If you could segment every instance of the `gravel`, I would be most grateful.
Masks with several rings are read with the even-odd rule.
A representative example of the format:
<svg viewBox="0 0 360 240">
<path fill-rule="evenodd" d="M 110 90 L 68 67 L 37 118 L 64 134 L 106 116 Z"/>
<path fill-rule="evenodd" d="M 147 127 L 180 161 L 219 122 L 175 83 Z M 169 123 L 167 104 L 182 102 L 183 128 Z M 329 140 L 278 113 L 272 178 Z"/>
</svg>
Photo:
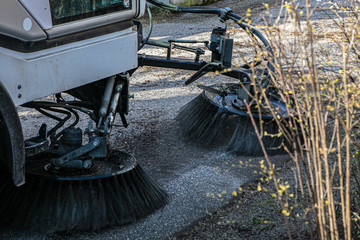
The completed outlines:
<svg viewBox="0 0 360 240">
<path fill-rule="evenodd" d="M 174 118 L 181 107 L 197 95 L 200 91 L 193 86 L 187 87 L 183 86 L 185 79 L 191 76 L 192 72 L 183 70 L 172 70 L 144 67 L 138 70 L 131 78 L 131 92 L 135 97 L 130 104 L 130 112 L 128 118 L 130 126 L 125 129 L 121 127 L 115 128 L 111 135 L 111 147 L 120 150 L 133 154 L 141 165 L 163 186 L 170 196 L 170 203 L 160 210 L 135 224 L 89 233 L 70 232 L 66 234 L 58 233 L 35 232 L 22 230 L 6 229 L 0 231 L 0 239 L 163 239 L 183 229 L 224 205 L 232 197 L 231 192 L 238 187 L 258 179 L 259 175 L 253 172 L 257 170 L 258 163 L 262 158 L 239 157 L 225 154 L 222 148 L 208 149 L 199 147 L 187 141 L 180 136 Z M 195 16 L 187 14 L 183 14 L 172 18 L 167 22 L 156 24 L 154 30 L 153 37 L 160 39 L 170 38 L 183 39 L 191 38 L 209 40 L 211 29 L 217 26 L 225 26 L 214 17 Z M 273 0 L 263 1 L 248 1 L 226 0 L 213 4 L 222 7 L 229 6 L 237 13 L 244 15 L 247 8 L 252 8 L 255 15 L 265 9 L 263 3 L 275 4 L 280 1 Z M 20 114 L 27 137 L 35 133 L 44 118 L 35 112 L 20 110 Z M 276 156 L 271 159 L 279 167 L 288 160 L 289 156 Z M 143 51 L 149 54 L 164 55 L 165 51 L 146 47 Z M 215 78 L 211 74 L 200 81 L 215 83 L 223 79 Z M 238 51 L 235 56 L 242 56 L 248 53 L 246 48 Z M 250 163 L 250 167 L 239 167 L 239 161 Z M 271 13 L 274 17 L 279 12 L 279 8 L 272 8 Z M 319 10 L 314 16 L 319 19 L 323 16 Z M 236 31 L 235 36 L 241 39 L 244 35 Z M 182 52 L 175 51 L 173 56 L 183 56 Z M 255 23 L 261 23 L 262 19 L 254 17 Z M 318 4 L 323 2 L 313 0 L 311 4 Z M 82 120 L 81 126 L 86 126 L 87 122 Z M 301 7 L 303 1 L 298 1 Z M 207 197 L 207 194 L 215 197 Z"/>
</svg>

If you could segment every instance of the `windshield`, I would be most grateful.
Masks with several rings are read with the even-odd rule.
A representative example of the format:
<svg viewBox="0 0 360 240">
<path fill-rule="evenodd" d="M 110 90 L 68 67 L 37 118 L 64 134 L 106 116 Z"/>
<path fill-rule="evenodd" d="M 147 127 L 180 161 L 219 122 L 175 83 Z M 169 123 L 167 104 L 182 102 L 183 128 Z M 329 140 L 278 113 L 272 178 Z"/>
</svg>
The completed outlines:
<svg viewBox="0 0 360 240">
<path fill-rule="evenodd" d="M 96 16 L 114 12 L 127 9 L 131 9 L 131 0 L 50 0 L 50 4 L 52 16 L 52 20 L 54 25 L 65 23 L 82 19 Z"/>
</svg>

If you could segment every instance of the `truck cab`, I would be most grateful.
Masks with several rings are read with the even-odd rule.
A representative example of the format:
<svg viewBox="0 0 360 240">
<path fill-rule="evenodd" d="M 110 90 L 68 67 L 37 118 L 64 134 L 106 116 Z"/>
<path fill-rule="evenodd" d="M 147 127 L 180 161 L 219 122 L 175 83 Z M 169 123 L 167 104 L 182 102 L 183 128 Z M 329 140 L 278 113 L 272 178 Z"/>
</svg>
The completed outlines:
<svg viewBox="0 0 360 240">
<path fill-rule="evenodd" d="M 75 89 L 78 97 L 87 95 L 81 88 L 115 75 L 137 68 L 138 34 L 134 27 L 133 20 L 143 15 L 145 8 L 146 0 L 6 0 L 2 0 L 0 4 L 0 130 L 1 137 L 0 152 L 0 167 L 4 168 L 12 173 L 14 184 L 20 187 L 25 181 L 25 157 L 24 142 L 21 125 L 17 113 L 17 107 L 39 98 Z"/>
</svg>

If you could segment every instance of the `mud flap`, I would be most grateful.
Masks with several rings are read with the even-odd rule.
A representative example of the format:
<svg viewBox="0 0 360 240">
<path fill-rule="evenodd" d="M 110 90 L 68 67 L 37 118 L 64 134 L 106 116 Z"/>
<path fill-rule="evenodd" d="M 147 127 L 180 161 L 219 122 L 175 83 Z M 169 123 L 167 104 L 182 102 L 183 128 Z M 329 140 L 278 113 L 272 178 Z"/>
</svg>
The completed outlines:
<svg viewBox="0 0 360 240">
<path fill-rule="evenodd" d="M 22 129 L 19 117 L 15 106 L 11 98 L 6 90 L 0 82 L 0 168 L 6 167 L 4 168 L 12 174 L 13 181 L 16 186 L 19 186 L 25 183 L 25 154 L 24 141 Z"/>
</svg>

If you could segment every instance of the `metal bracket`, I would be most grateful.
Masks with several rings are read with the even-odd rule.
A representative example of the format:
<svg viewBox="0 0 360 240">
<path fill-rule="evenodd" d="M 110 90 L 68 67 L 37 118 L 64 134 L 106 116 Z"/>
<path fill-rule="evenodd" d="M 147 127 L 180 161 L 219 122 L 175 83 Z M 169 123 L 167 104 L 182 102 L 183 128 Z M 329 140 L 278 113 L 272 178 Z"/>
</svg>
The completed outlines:
<svg viewBox="0 0 360 240">
<path fill-rule="evenodd" d="M 62 156 L 58 158 L 51 159 L 50 162 L 50 167 L 60 168 L 65 167 L 71 166 L 70 162 L 83 155 L 101 146 L 101 140 L 97 138 L 94 139 L 87 144 L 81 147 Z M 86 164 L 87 165 L 83 167 L 85 168 L 90 168 L 92 164 Z M 48 165 L 45 167 L 49 167 Z"/>
<path fill-rule="evenodd" d="M 38 135 L 35 137 L 30 138 L 26 140 L 25 141 L 25 149 L 26 157 L 30 157 L 36 155 L 45 151 L 49 149 L 50 142 L 48 138 L 47 137 L 47 126 L 46 124 L 42 124 L 38 132 Z"/>
<path fill-rule="evenodd" d="M 187 80 L 185 81 L 185 85 L 188 85 L 195 81 L 206 74 L 214 69 L 221 69 L 221 63 L 214 62 L 210 62 L 205 65 L 200 69 L 193 75 Z"/>
</svg>

